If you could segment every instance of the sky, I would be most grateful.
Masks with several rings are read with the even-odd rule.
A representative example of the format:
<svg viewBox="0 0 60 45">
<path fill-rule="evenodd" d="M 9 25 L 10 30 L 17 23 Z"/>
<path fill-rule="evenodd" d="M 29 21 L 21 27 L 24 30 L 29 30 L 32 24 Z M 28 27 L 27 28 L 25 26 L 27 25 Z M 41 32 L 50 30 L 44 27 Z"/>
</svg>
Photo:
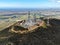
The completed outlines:
<svg viewBox="0 0 60 45">
<path fill-rule="evenodd" d="M 60 0 L 0 0 L 0 8 L 60 8 Z"/>
</svg>

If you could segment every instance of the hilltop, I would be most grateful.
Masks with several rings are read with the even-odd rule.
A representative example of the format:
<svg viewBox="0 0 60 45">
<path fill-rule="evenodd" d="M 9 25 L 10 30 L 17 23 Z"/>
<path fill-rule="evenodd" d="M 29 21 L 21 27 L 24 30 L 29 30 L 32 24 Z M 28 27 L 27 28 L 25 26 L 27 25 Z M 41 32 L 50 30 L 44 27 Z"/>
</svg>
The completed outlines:
<svg viewBox="0 0 60 45">
<path fill-rule="evenodd" d="M 18 44 L 23 45 L 60 45 L 60 22 L 59 24 L 60 20 L 56 19 L 50 19 L 50 25 L 52 26 L 47 26 L 47 28 L 39 27 L 38 30 L 37 28 L 35 32 L 34 30 L 34 32 L 22 35 L 18 34 L 9 33 L 8 30 L 10 28 L 4 29 L 4 30 L 0 32 L 0 38 L 1 36 L 1 35 L 6 36 L 10 38 L 5 38 L 6 42 L 12 41 L 11 42 L 15 43 L 15 45 L 20 45 Z M 10 37 L 8 36 L 12 36 Z M 46 21 L 46 20 L 45 19 L 45 21 Z M 8 39 L 8 40 L 7 41 L 7 39 Z M 1 41 L 0 40 L 0 42 L 1 42 Z"/>
</svg>

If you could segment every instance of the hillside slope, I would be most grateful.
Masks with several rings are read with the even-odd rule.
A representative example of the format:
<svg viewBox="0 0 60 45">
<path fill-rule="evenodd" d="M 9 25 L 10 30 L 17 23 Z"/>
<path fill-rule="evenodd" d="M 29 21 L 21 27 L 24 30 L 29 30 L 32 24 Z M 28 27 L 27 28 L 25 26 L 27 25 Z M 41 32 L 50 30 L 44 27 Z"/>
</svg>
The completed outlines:
<svg viewBox="0 0 60 45">
<path fill-rule="evenodd" d="M 34 32 L 22 35 L 18 34 L 10 34 L 12 33 L 6 34 L 8 33 L 8 29 L 5 34 L 7 35 L 5 36 L 12 35 L 14 36 L 9 37 L 7 42 L 9 42 L 9 41 L 14 43 L 14 45 L 60 45 L 60 23 L 59 25 L 60 19 L 59 21 L 56 19 L 50 19 L 50 25 L 52 26 L 47 26 L 47 28 L 39 27 L 41 28 L 36 29 L 36 31 Z M 2 32 L 5 32 L 5 30 L 0 33 L 4 35 Z M 54 22 L 54 20 L 55 20 L 55 21 Z M 53 22 L 53 23 L 52 24 L 52 22 Z"/>
</svg>

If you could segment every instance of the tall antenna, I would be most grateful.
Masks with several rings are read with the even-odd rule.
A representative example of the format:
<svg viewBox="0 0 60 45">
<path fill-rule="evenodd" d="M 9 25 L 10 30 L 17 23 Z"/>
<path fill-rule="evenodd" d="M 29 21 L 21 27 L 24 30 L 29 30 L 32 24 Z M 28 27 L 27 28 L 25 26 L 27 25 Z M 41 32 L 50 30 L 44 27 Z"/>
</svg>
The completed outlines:
<svg viewBox="0 0 60 45">
<path fill-rule="evenodd" d="M 47 20 L 47 25 L 49 26 L 50 25 L 49 22 L 49 16 Z"/>
<path fill-rule="evenodd" d="M 30 11 L 28 11 L 28 21 L 30 21 Z"/>
<path fill-rule="evenodd" d="M 36 22 L 36 12 L 33 17 L 34 17 L 34 21 Z"/>
</svg>

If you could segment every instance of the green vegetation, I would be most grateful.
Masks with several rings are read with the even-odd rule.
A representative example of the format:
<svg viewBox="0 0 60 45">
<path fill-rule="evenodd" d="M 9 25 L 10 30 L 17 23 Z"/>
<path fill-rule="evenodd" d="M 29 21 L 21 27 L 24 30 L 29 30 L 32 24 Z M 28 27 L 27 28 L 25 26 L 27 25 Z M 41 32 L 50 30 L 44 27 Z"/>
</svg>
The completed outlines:
<svg viewBox="0 0 60 45">
<path fill-rule="evenodd" d="M 43 28 L 47 28 L 47 24 L 43 21 L 44 22 L 42 26 Z"/>
</svg>

